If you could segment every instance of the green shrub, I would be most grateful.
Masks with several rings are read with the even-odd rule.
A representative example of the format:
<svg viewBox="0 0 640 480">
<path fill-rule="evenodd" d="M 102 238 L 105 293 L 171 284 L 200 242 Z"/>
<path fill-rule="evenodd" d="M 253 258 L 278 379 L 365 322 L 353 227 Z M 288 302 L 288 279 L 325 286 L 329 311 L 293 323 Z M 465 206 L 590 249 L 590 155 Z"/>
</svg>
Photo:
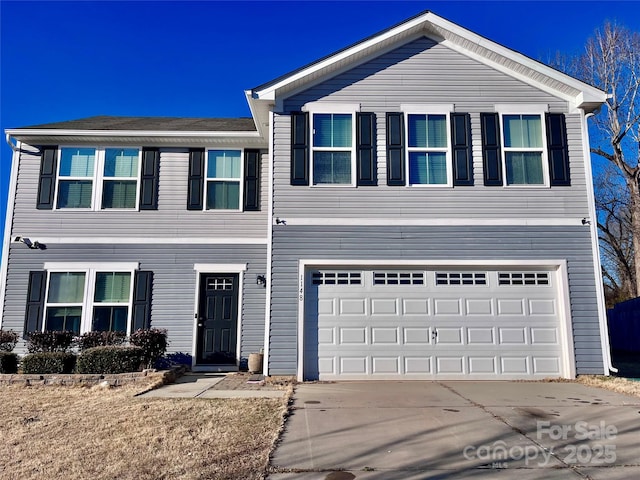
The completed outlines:
<svg viewBox="0 0 640 480">
<path fill-rule="evenodd" d="M 132 333 L 129 339 L 130 344 L 136 346 L 143 348 L 143 363 L 148 368 L 152 368 L 157 360 L 165 353 L 168 345 L 166 329 L 154 329 L 156 328 L 147 330 L 139 329 Z"/>
<path fill-rule="evenodd" d="M 16 332 L 9 330 L 10 331 L 0 330 L 0 352 L 12 352 L 18 340 L 18 336 Z"/>
<path fill-rule="evenodd" d="M 74 338 L 74 333 L 70 331 L 46 331 L 42 332 L 31 332 L 26 336 L 27 344 L 27 349 L 29 353 L 54 352 L 66 352 L 72 345 Z"/>
<path fill-rule="evenodd" d="M 76 355 L 66 352 L 40 352 L 26 355 L 22 360 L 22 372 L 25 374 L 68 374 L 73 372 L 76 362 Z"/>
<path fill-rule="evenodd" d="M 142 363 L 143 353 L 143 348 L 132 346 L 99 346 L 84 350 L 78 358 L 77 365 L 77 372 L 84 374 L 114 374 L 139 371 Z"/>
<path fill-rule="evenodd" d="M 122 345 L 126 339 L 126 332 L 110 331 L 92 331 L 75 338 L 74 342 L 78 347 L 81 352 L 90 348 L 101 346 L 105 346 Z"/>
<path fill-rule="evenodd" d="M 0 351 L 0 374 L 13 374 L 17 373 L 18 363 L 18 357 L 15 353 L 3 351 Z"/>
</svg>

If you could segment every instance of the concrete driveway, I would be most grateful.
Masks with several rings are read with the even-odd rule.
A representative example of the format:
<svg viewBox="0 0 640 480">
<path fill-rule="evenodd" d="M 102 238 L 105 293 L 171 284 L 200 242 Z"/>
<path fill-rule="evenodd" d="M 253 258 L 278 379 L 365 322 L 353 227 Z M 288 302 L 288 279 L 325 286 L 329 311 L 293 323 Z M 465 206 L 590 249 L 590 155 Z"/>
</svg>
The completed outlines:
<svg viewBox="0 0 640 480">
<path fill-rule="evenodd" d="M 304 480 L 398 480 L 459 478 L 540 479 L 625 479 L 640 478 L 640 399 L 574 383 L 518 382 L 379 382 L 354 382 L 305 384 L 297 386 L 294 398 L 294 409 L 272 459 L 271 480 L 297 479 Z"/>
</svg>

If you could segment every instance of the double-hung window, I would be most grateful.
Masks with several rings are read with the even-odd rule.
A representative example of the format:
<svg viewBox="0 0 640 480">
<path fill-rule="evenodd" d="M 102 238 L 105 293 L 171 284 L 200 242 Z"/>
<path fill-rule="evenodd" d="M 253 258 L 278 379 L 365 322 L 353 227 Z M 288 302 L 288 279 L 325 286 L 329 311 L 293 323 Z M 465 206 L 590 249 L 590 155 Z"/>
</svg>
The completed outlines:
<svg viewBox="0 0 640 480">
<path fill-rule="evenodd" d="M 409 184 L 414 185 L 450 185 L 449 148 L 448 115 L 444 113 L 432 114 L 420 114 L 408 113 L 407 118 L 407 135 L 408 141 L 407 145 L 409 168 Z"/>
<path fill-rule="evenodd" d="M 354 150 L 355 122 L 353 113 L 312 113 L 312 177 L 314 185 L 353 185 L 354 162 L 355 156 Z"/>
<path fill-rule="evenodd" d="M 59 330 L 70 331 L 79 334 L 91 331 L 117 331 L 130 333 L 131 326 L 133 284 L 133 274 L 138 265 L 128 264 L 111 264 L 97 265 L 93 269 L 68 264 L 46 265 L 48 272 L 43 329 L 46 331 Z"/>
<path fill-rule="evenodd" d="M 110 208 L 131 209 L 136 208 L 138 193 L 138 182 L 140 158 L 140 153 L 139 149 L 133 148 L 106 148 L 104 152 L 103 185 L 102 194 L 102 209 Z"/>
<path fill-rule="evenodd" d="M 102 148 L 80 147 L 61 147 L 59 151 L 59 164 L 56 199 L 56 208 L 61 209 L 137 209 L 140 184 L 141 149 L 137 148 Z"/>
<path fill-rule="evenodd" d="M 206 209 L 235 210 L 240 210 L 240 201 L 242 197 L 242 184 L 241 180 L 243 176 L 242 170 L 243 166 L 241 150 L 208 150 L 207 155 L 206 178 Z"/>
<path fill-rule="evenodd" d="M 503 114 L 502 119 L 504 146 L 504 160 L 507 185 L 545 185 L 544 163 L 543 122 L 540 114 Z"/>
<path fill-rule="evenodd" d="M 96 148 L 69 148 L 65 147 L 60 149 L 57 202 L 57 208 L 91 208 L 93 203 L 94 180 L 96 161 Z"/>
</svg>

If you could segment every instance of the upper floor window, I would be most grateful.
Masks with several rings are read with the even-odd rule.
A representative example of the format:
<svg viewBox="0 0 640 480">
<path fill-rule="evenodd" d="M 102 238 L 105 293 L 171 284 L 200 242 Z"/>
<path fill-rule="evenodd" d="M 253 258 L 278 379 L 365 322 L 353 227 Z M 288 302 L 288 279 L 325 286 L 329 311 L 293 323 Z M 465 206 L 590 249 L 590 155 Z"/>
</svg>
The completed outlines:
<svg viewBox="0 0 640 480">
<path fill-rule="evenodd" d="M 505 180 L 507 185 L 545 185 L 544 159 L 543 124 L 540 114 L 504 114 L 502 118 L 504 145 Z"/>
<path fill-rule="evenodd" d="M 43 329 L 47 331 L 71 331 L 78 334 L 90 331 L 118 331 L 129 333 L 131 320 L 133 288 L 133 266 L 112 264 L 93 268 L 53 269 L 49 271 L 45 301 Z"/>
<path fill-rule="evenodd" d="M 407 144 L 409 171 L 409 185 L 448 185 L 450 168 L 448 159 L 449 145 L 449 137 L 447 125 L 447 114 L 407 114 L 407 134 L 408 140 Z"/>
<path fill-rule="evenodd" d="M 353 182 L 353 161 L 354 155 L 353 151 L 354 127 L 353 113 L 316 113 L 312 115 L 313 148 L 312 157 L 312 176 L 314 185 L 341 184 L 350 186 Z"/>
<path fill-rule="evenodd" d="M 59 155 L 59 166 L 56 199 L 56 205 L 58 209 L 137 209 L 141 158 L 141 151 L 137 148 L 115 148 L 61 147 Z"/>
<path fill-rule="evenodd" d="M 209 150 L 207 156 L 206 179 L 206 209 L 215 209 L 240 210 L 240 200 L 242 197 L 242 152 L 239 150 Z"/>
</svg>

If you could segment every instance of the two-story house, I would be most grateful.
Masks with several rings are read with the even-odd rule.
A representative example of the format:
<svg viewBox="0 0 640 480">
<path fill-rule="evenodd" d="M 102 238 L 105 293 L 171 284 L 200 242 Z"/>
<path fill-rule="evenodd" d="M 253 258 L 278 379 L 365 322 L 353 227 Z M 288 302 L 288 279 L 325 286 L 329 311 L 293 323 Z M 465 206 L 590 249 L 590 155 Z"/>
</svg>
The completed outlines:
<svg viewBox="0 0 640 480">
<path fill-rule="evenodd" d="M 426 11 L 406 21 L 245 93 L 252 119 L 121 118 L 99 117 L 6 130 L 14 152 L 3 260 L 2 328 L 26 333 L 33 330 L 131 330 L 149 326 L 168 329 L 171 351 L 192 355 L 194 369 L 236 369 L 250 353 L 265 350 L 264 373 L 310 379 L 530 379 L 608 373 L 611 368 L 599 263 L 587 120 L 607 98 L 603 92 Z"/>
</svg>

